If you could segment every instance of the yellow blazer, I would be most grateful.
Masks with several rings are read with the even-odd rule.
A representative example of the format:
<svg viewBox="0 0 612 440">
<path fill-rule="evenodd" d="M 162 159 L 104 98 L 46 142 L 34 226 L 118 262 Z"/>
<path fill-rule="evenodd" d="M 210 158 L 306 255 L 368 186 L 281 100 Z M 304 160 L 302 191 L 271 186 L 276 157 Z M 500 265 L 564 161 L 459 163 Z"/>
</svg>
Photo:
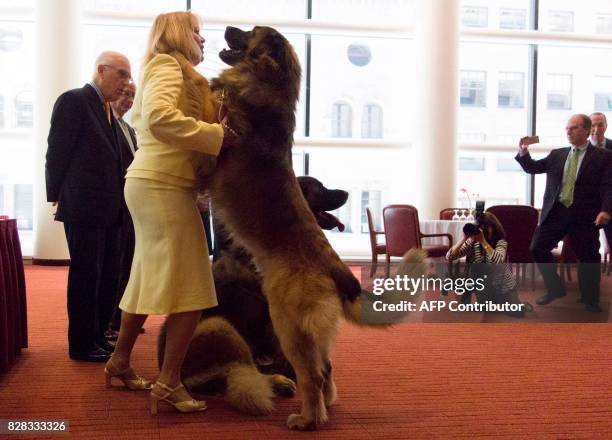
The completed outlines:
<svg viewBox="0 0 612 440">
<path fill-rule="evenodd" d="M 138 148 L 133 162 L 128 169 L 126 177 L 138 177 L 151 179 L 185 187 L 195 187 L 197 157 L 202 153 L 217 156 L 220 150 L 223 138 L 223 129 L 220 124 L 204 122 L 187 114 L 193 113 L 181 108 L 187 105 L 186 89 L 193 91 L 194 73 L 207 91 L 208 85 L 205 79 L 192 69 L 189 71 L 185 64 L 182 70 L 179 60 L 185 62 L 184 58 L 159 53 L 145 67 L 135 99 L 132 112 L 132 124 L 137 133 Z M 201 102 L 202 106 L 211 104 Z"/>
</svg>

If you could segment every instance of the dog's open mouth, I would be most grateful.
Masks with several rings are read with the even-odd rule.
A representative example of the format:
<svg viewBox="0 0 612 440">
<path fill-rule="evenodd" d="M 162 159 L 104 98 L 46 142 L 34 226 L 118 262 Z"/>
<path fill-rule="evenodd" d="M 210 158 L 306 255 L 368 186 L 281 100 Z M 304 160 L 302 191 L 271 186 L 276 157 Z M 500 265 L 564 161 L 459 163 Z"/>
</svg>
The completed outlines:
<svg viewBox="0 0 612 440">
<path fill-rule="evenodd" d="M 219 56 L 222 61 L 231 66 L 244 59 L 248 45 L 249 32 L 246 32 L 236 27 L 228 26 L 226 29 L 224 36 L 229 48 L 224 48 L 219 52 Z"/>
</svg>

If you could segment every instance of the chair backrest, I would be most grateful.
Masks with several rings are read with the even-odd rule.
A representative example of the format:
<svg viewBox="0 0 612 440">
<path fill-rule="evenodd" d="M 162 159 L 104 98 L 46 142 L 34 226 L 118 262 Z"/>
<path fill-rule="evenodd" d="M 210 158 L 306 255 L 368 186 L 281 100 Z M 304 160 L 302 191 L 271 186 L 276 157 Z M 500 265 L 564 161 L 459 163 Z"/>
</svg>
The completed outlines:
<svg viewBox="0 0 612 440">
<path fill-rule="evenodd" d="M 410 248 L 420 248 L 421 246 L 418 212 L 414 206 L 408 205 L 391 205 L 383 208 L 383 218 L 387 251 L 388 256 L 403 256 Z"/>
<path fill-rule="evenodd" d="M 374 224 L 373 215 L 369 207 L 366 207 L 366 214 L 367 218 L 370 241 L 373 256 L 376 252 L 376 248 L 378 243 L 377 238 L 377 234 L 383 231 L 377 231 Z"/>
<path fill-rule="evenodd" d="M 533 261 L 529 248 L 535 230 L 537 226 L 539 214 L 537 209 L 531 206 L 523 205 L 496 205 L 488 208 L 487 211 L 495 215 L 502 225 L 505 231 L 508 244 L 508 261 L 511 263 L 525 263 Z"/>
<path fill-rule="evenodd" d="M 455 210 L 457 210 L 459 214 L 460 213 L 462 208 L 446 208 L 442 210 L 441 210 L 439 215 L 439 219 L 442 220 L 452 220 L 452 218 L 455 214 Z"/>
</svg>

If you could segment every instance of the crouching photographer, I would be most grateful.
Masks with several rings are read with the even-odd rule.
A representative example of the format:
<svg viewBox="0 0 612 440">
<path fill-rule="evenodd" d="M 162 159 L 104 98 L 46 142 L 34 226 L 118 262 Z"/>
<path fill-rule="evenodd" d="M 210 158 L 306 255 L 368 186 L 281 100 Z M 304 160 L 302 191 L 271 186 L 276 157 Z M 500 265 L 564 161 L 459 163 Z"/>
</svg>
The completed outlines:
<svg viewBox="0 0 612 440">
<path fill-rule="evenodd" d="M 477 299 L 481 303 L 488 301 L 498 304 L 508 303 L 513 304 L 524 304 L 519 310 L 504 312 L 512 317 L 524 317 L 525 311 L 533 308 L 527 303 L 523 303 L 519 300 L 516 280 L 507 261 L 507 243 L 504 230 L 498 219 L 492 214 L 484 211 L 484 202 L 477 202 L 475 218 L 477 222 L 466 224 L 463 229 L 464 237 L 449 250 L 446 256 L 447 261 L 452 261 L 465 257 L 469 267 L 471 277 L 483 279 L 485 287 L 483 291 L 477 293 Z M 464 294 L 463 302 L 469 302 L 470 294 Z"/>
</svg>

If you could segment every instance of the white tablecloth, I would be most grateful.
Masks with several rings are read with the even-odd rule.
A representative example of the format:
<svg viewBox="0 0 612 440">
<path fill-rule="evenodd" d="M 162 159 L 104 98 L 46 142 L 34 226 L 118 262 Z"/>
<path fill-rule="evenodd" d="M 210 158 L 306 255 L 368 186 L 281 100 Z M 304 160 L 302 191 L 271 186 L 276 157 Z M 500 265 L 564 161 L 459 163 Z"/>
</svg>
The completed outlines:
<svg viewBox="0 0 612 440">
<path fill-rule="evenodd" d="M 458 242 L 463 236 L 462 228 L 467 221 L 437 220 L 420 220 L 420 225 L 421 233 L 426 234 L 448 233 L 452 235 L 454 244 Z M 436 237 L 432 238 L 423 238 L 423 245 L 429 245 L 448 244 L 448 240 L 444 237 Z M 600 252 L 603 256 L 609 249 L 604 230 L 600 229 Z"/>
<path fill-rule="evenodd" d="M 420 229 L 422 234 L 430 234 L 447 233 L 453 235 L 453 244 L 457 243 L 463 236 L 463 227 L 467 222 L 463 220 L 458 221 L 446 220 L 420 220 Z M 433 238 L 424 238 L 422 241 L 424 245 L 447 245 L 449 240 L 445 237 L 435 237 Z"/>
</svg>

